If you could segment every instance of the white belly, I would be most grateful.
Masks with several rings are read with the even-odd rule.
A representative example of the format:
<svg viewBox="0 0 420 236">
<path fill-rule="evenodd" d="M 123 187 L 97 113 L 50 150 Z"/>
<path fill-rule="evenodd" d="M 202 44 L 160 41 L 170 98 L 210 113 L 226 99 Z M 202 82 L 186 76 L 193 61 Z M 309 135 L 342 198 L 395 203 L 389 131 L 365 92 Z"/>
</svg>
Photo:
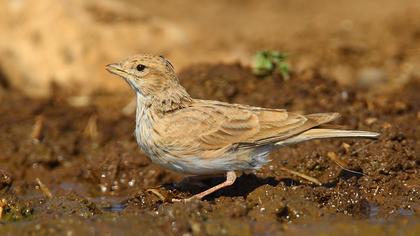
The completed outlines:
<svg viewBox="0 0 420 236">
<path fill-rule="evenodd" d="M 167 155 L 150 155 L 149 157 L 153 162 L 166 168 L 171 170 L 185 174 L 196 175 L 209 175 L 227 173 L 225 172 L 232 171 L 254 170 L 260 168 L 269 161 L 268 158 L 269 150 L 262 150 L 254 152 L 251 157 L 244 159 L 239 159 L 236 157 L 237 153 L 228 153 L 223 156 L 216 158 L 211 159 L 207 158 L 197 157 L 186 157 L 180 158 Z"/>
</svg>

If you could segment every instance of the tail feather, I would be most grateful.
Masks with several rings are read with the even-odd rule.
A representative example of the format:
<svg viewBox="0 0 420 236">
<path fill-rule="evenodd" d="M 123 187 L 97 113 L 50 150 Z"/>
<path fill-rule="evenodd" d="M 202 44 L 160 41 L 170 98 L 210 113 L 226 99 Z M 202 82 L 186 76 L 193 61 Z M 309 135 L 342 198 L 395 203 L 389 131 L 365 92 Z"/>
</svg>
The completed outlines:
<svg viewBox="0 0 420 236">
<path fill-rule="evenodd" d="M 314 128 L 306 131 L 288 139 L 277 142 L 276 145 L 287 145 L 306 141 L 314 139 L 329 138 L 344 138 L 348 137 L 359 138 L 367 138 L 374 139 L 378 138 L 380 134 L 378 133 L 366 131 L 350 130 L 325 129 L 318 128 Z"/>
</svg>

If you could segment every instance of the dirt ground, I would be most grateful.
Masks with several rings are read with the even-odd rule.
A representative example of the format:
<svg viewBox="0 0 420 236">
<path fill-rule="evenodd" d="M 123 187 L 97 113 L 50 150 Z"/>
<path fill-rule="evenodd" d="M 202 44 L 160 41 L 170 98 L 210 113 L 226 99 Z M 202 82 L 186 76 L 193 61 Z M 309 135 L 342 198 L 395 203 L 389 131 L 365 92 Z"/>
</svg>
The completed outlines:
<svg viewBox="0 0 420 236">
<path fill-rule="evenodd" d="M 222 178 L 210 178 L 200 181 L 188 179 L 151 163 L 138 147 L 133 136 L 134 115 L 125 108 L 135 96 L 128 89 L 109 92 L 100 90 L 89 96 L 78 94 L 76 90 L 52 85 L 53 94 L 49 98 L 37 99 L 28 97 L 11 85 L 7 78 L 0 73 L 0 235 L 287 235 L 420 235 L 420 75 L 418 67 L 420 60 L 420 32 L 419 9 L 406 8 L 388 17 L 378 14 L 380 21 L 375 21 L 366 14 L 349 9 L 342 13 L 365 19 L 365 24 L 356 25 L 349 21 L 341 22 L 331 29 L 324 24 L 326 20 L 321 16 L 312 26 L 296 32 L 289 32 L 285 38 L 269 37 L 265 42 L 249 33 L 238 33 L 234 36 L 218 37 L 225 34 L 223 27 L 214 33 L 217 39 L 201 46 L 210 52 L 213 47 L 229 48 L 233 43 L 243 38 L 248 50 L 271 48 L 290 52 L 291 78 L 286 81 L 276 76 L 256 77 L 248 65 L 238 62 L 226 63 L 219 59 L 199 64 L 190 63 L 179 72 L 181 82 L 193 97 L 285 109 L 302 113 L 337 111 L 343 116 L 332 125 L 345 129 L 357 129 L 381 132 L 379 140 L 350 139 L 316 140 L 280 149 L 272 153 L 270 163 L 254 173 L 243 173 L 234 185 L 213 194 L 203 200 L 186 203 L 171 203 L 169 199 L 188 197 L 220 182 Z M 322 184 L 318 185 L 290 174 L 283 167 L 318 179 Z M 166 14 L 168 19 L 179 19 L 181 24 L 192 21 L 183 14 L 172 11 Z M 384 13 L 390 11 L 395 4 L 391 1 L 384 1 Z M 256 11 L 257 15 L 270 8 L 269 4 Z M 204 58 L 207 51 L 200 51 L 196 58 Z M 315 14 L 307 9 L 302 15 Z M 340 6 L 334 5 L 326 10 L 331 11 Z M 183 10 L 183 3 L 173 5 Z M 221 6 L 212 10 L 227 11 Z M 199 48 L 201 40 L 191 47 Z M 143 7 L 155 7 L 152 2 Z M 249 3 L 242 7 L 256 7 Z M 284 19 L 296 17 L 294 13 Z M 367 5 L 370 10 L 377 6 Z M 182 58 L 184 64 L 189 60 Z"/>
<path fill-rule="evenodd" d="M 420 137 L 417 127 L 420 120 L 419 83 L 416 79 L 397 90 L 372 96 L 350 86 L 340 86 L 337 82 L 318 76 L 303 79 L 295 76 L 287 82 L 277 78 L 256 78 L 249 69 L 240 65 L 220 65 L 196 65 L 181 73 L 182 82 L 194 97 L 206 98 L 271 107 L 284 107 L 292 110 L 309 112 L 326 111 L 339 111 L 343 116 L 338 122 L 344 128 L 378 131 L 382 134 L 378 141 L 346 139 L 314 141 L 282 149 L 271 155 L 272 161 L 257 173 L 244 173 L 233 186 L 212 195 L 204 200 L 187 203 L 168 203 L 171 197 L 185 197 L 223 180 L 214 177 L 201 183 L 182 181 L 182 177 L 152 164 L 138 149 L 132 135 L 134 124 L 133 115 L 125 116 L 120 109 L 128 100 L 123 94 L 95 94 L 87 106 L 78 108 L 68 105 L 75 98 L 56 87 L 54 97 L 43 100 L 30 99 L 12 91 L 3 91 L 0 122 L 1 195 L 4 202 L 0 233 L 62 234 L 79 235 L 95 232 L 101 234 L 108 232 L 133 234 L 140 232 L 181 235 L 186 233 L 216 235 L 225 234 L 236 235 L 317 232 L 329 231 L 339 235 L 342 230 L 381 234 L 388 231 L 418 233 L 420 205 L 419 158 Z M 281 170 L 282 166 L 319 179 L 323 185 L 317 186 Z M 163 196 L 146 191 L 152 187 Z M 336 162 L 348 169 L 356 172 L 344 170 Z"/>
</svg>

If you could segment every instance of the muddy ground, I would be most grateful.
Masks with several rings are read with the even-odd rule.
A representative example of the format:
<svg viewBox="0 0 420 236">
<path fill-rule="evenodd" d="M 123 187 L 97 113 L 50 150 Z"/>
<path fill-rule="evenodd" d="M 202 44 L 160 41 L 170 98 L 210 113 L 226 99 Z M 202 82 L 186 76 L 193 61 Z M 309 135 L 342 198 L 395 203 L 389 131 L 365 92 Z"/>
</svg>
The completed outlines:
<svg viewBox="0 0 420 236">
<path fill-rule="evenodd" d="M 420 78 L 414 78 L 403 87 L 386 92 L 371 93 L 357 87 L 339 85 L 336 81 L 321 76 L 315 71 L 308 77 L 293 75 L 287 82 L 275 76 L 256 78 L 249 68 L 236 64 L 229 65 L 217 64 L 213 65 L 196 65 L 180 72 L 181 82 L 194 97 L 212 99 L 270 107 L 281 107 L 300 112 L 338 111 L 343 115 L 335 124 L 342 128 L 376 131 L 382 134 L 379 140 L 342 139 L 313 141 L 281 149 L 273 153 L 269 164 L 255 173 L 244 173 L 233 186 L 220 191 L 203 200 L 186 203 L 169 203 L 171 197 L 187 197 L 219 182 L 221 178 L 212 178 L 202 181 L 183 181 L 183 177 L 152 164 L 138 148 L 133 137 L 134 119 L 132 114 L 124 114 L 122 109 L 132 98 L 126 94 L 96 94 L 90 98 L 73 96 L 63 89 L 55 88 L 52 98 L 38 100 L 28 98 L 13 90 L 3 88 L 1 93 L 0 120 L 0 193 L 3 211 L 0 226 L 0 234 L 61 234 L 71 235 L 106 234 L 133 235 L 139 232 L 152 234 L 199 235 L 241 235 L 302 234 L 319 234 L 327 232 L 338 235 L 343 232 L 381 235 L 386 232 L 397 232 L 406 235 L 419 233 L 420 194 L 419 167 L 420 133 L 417 128 L 420 121 Z M 323 185 L 318 186 L 282 170 L 282 166 L 318 179 Z"/>
<path fill-rule="evenodd" d="M 216 4 L 212 1 L 205 1 L 205 5 L 188 8 L 192 1 L 146 1 L 142 4 L 132 0 L 150 15 L 158 15 L 190 30 L 195 39 L 182 47 L 162 52 L 174 62 L 185 66 L 179 73 L 181 81 L 193 97 L 285 109 L 302 113 L 337 111 L 343 116 L 332 124 L 338 128 L 375 131 L 381 133 L 379 140 L 348 139 L 318 140 L 287 147 L 272 153 L 270 163 L 255 173 L 243 173 L 234 185 L 209 196 L 203 200 L 186 203 L 171 203 L 169 199 L 188 197 L 222 181 L 216 177 L 199 181 L 185 180 L 183 176 L 166 170 L 151 163 L 138 147 L 133 136 L 134 116 L 127 105 L 135 96 L 126 85 L 125 90 L 109 91 L 98 89 L 93 95 L 79 94 L 79 88 L 62 88 L 52 84 L 52 96 L 41 99 L 29 98 L 0 70 L 0 235 L 292 235 L 420 235 L 420 35 L 420 9 L 407 4 L 414 1 L 338 1 L 263 1 L 234 1 Z M 254 76 L 248 66 L 254 52 L 263 49 L 274 49 L 288 53 L 292 76 L 286 81 L 275 75 L 262 78 Z M 283 168 L 302 173 L 317 179 L 323 184 L 318 185 L 291 174 Z M 114 79 L 123 88 L 123 81 L 115 77 L 108 77 Z M 232 64 L 232 58 L 241 62 Z M 207 64 L 196 64 L 196 60 Z"/>
</svg>

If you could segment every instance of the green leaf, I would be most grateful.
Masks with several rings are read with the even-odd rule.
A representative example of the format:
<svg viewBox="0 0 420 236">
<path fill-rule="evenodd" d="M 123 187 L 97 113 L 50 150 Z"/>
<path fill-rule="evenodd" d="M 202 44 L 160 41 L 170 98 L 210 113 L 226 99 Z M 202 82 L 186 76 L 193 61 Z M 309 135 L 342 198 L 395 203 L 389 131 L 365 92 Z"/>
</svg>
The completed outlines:
<svg viewBox="0 0 420 236">
<path fill-rule="evenodd" d="M 273 63 L 267 55 L 267 53 L 263 51 L 264 52 L 261 52 L 257 53 L 254 59 L 253 68 L 254 73 L 258 75 L 262 75 L 271 73 L 273 71 L 274 67 Z"/>
<path fill-rule="evenodd" d="M 287 58 L 287 54 L 276 51 L 264 50 L 265 51 L 260 51 L 255 54 L 253 63 L 252 68 L 255 75 L 261 76 L 270 74 L 275 73 L 279 73 L 285 80 L 289 79 L 289 64 L 286 62 Z"/>
<path fill-rule="evenodd" d="M 286 80 L 290 79 L 290 75 L 289 73 L 290 67 L 288 63 L 284 62 L 279 64 L 278 65 L 278 69 L 283 79 Z"/>
</svg>

